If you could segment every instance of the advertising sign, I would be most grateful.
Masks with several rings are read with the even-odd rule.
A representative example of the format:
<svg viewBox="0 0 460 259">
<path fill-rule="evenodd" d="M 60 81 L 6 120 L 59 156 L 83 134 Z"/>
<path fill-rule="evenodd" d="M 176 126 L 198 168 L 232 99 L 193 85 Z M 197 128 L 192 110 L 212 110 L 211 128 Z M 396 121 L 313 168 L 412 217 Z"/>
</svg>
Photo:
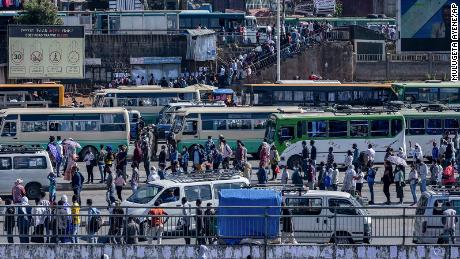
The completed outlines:
<svg viewBox="0 0 460 259">
<path fill-rule="evenodd" d="M 11 25 L 8 27 L 9 47 L 9 78 L 24 78 L 39 79 L 43 78 L 52 79 L 84 79 L 84 26 L 40 26 L 18 25 Z"/>
<path fill-rule="evenodd" d="M 458 0 L 399 0 L 399 10 L 398 14 L 399 18 L 400 38 L 398 46 L 400 51 L 415 51 L 424 52 L 429 51 L 446 52 L 450 51 L 451 11 L 451 4 Z"/>
</svg>

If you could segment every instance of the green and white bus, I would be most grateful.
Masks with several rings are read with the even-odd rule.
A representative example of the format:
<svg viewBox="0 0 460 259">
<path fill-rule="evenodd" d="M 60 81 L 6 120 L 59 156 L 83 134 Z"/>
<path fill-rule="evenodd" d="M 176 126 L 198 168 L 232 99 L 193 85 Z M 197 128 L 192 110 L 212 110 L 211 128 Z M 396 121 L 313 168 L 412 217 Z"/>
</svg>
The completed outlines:
<svg viewBox="0 0 460 259">
<path fill-rule="evenodd" d="M 460 82 L 444 82 L 437 80 L 428 80 L 424 82 L 421 82 L 393 83 L 392 86 L 397 95 L 399 100 L 402 101 L 414 103 L 426 103 L 439 102 L 449 104 L 460 104 Z"/>
<path fill-rule="evenodd" d="M 123 107 L 131 110 L 135 110 L 139 111 L 144 119 L 147 123 L 155 123 L 159 117 L 159 113 L 164 106 L 175 100 L 200 100 L 202 95 L 212 92 L 216 87 L 198 84 L 182 88 L 163 88 L 159 86 L 127 86 L 114 89 L 106 89 L 96 92 L 93 107 Z"/>
<path fill-rule="evenodd" d="M 301 158 L 303 140 L 309 141 L 314 139 L 317 150 L 317 162 L 323 161 L 326 162 L 329 147 L 333 147 L 336 161 L 339 163 L 343 163 L 347 151 L 352 149 L 352 145 L 356 143 L 360 151 L 367 150 L 368 144 L 372 144 L 375 151 L 376 151 L 375 162 L 382 164 L 387 147 L 392 147 L 396 149 L 402 146 L 405 151 L 405 136 L 404 132 L 405 124 L 403 115 L 399 113 L 383 113 L 367 114 L 357 113 L 351 114 L 316 111 L 302 114 L 273 114 L 268 122 L 265 137 L 269 142 L 274 144 L 280 153 L 281 159 L 280 165 L 286 165 L 291 168 L 296 162 L 300 162 Z"/>
<path fill-rule="evenodd" d="M 425 111 L 411 109 L 401 111 L 405 118 L 406 122 L 406 128 L 405 132 L 406 136 L 406 143 L 407 147 L 414 147 L 415 143 L 418 143 L 424 152 L 424 157 L 431 157 L 431 152 L 433 145 L 434 140 L 439 147 L 441 143 L 439 143 L 443 133 L 448 131 L 452 137 L 460 128 L 460 112 L 452 111 L 448 110 L 440 112 L 436 111 Z"/>
<path fill-rule="evenodd" d="M 257 155 L 258 149 L 263 139 L 267 120 L 272 113 L 301 113 L 302 109 L 295 107 L 280 107 L 272 106 L 268 107 L 196 107 L 180 109 L 177 113 L 172 128 L 180 150 L 185 146 L 190 149 L 197 144 L 204 145 L 209 135 L 216 139 L 222 134 L 233 149 L 236 149 L 236 141 L 241 140 L 245 145 L 249 154 Z"/>
<path fill-rule="evenodd" d="M 61 136 L 62 140 L 72 138 L 81 145 L 80 155 L 85 154 L 87 150 L 91 150 L 97 154 L 100 144 L 110 145 L 115 149 L 120 145 L 124 145 L 129 146 L 129 142 L 130 122 L 127 110 L 123 108 L 49 108 L 39 109 L 13 108 L 9 109 L 0 110 L 0 130 L 1 128 L 0 143 L 3 145 L 16 145 L 20 144 L 28 146 L 35 145 L 46 147 L 50 136 Z"/>
</svg>

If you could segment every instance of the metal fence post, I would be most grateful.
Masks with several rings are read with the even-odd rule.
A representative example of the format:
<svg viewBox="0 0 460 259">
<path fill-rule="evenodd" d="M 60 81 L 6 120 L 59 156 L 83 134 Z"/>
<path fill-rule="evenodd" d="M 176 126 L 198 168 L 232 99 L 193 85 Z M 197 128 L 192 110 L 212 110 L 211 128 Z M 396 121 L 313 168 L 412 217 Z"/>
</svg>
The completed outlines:
<svg viewBox="0 0 460 259">
<path fill-rule="evenodd" d="M 267 235 L 268 229 L 268 213 L 267 208 L 268 210 L 267 206 L 264 211 L 265 211 L 264 220 L 264 230 L 265 228 L 264 235 L 264 258 L 267 258 L 267 247 L 268 239 Z"/>
<path fill-rule="evenodd" d="M 406 223 L 405 225 L 406 217 L 406 209 L 407 208 L 403 207 L 403 245 L 405 245 L 406 234 L 405 231 Z"/>
</svg>

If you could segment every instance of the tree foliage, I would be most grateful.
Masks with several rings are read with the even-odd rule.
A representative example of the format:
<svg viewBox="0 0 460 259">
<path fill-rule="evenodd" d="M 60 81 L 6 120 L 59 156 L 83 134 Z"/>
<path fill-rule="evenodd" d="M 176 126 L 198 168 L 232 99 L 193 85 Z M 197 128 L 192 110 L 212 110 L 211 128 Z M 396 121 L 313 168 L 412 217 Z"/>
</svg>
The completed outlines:
<svg viewBox="0 0 460 259">
<path fill-rule="evenodd" d="M 24 5 L 24 12 L 19 15 L 16 20 L 19 24 L 34 25 L 62 25 L 62 20 L 58 16 L 58 11 L 57 7 L 53 3 L 53 1 L 47 0 L 28 0 Z"/>
</svg>

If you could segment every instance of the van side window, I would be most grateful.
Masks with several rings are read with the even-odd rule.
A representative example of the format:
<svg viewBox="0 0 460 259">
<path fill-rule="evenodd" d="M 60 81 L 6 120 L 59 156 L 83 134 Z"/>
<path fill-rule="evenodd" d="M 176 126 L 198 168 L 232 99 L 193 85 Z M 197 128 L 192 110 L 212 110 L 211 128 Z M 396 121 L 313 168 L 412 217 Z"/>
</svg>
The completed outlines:
<svg viewBox="0 0 460 259">
<path fill-rule="evenodd" d="M 293 215 L 317 215 L 321 214 L 322 208 L 322 199 L 320 198 L 287 198 L 286 201 L 286 205 L 290 207 L 299 207 L 292 210 Z"/>
<path fill-rule="evenodd" d="M 17 156 L 19 157 L 14 157 L 13 160 L 14 169 L 46 169 L 47 167 L 46 158 L 42 156 L 31 157 L 25 156 Z"/>
<path fill-rule="evenodd" d="M 10 170 L 12 167 L 11 158 L 7 157 L 1 157 L 0 160 L 0 170 Z"/>
<path fill-rule="evenodd" d="M 197 185 L 195 186 L 188 186 L 184 187 L 185 196 L 189 202 L 196 201 L 197 199 L 201 199 L 202 201 L 207 200 L 211 200 L 212 198 L 210 185 Z"/>
<path fill-rule="evenodd" d="M 355 209 L 353 204 L 350 201 L 342 199 L 329 199 L 328 205 L 330 208 L 329 207 L 330 212 L 345 215 L 357 215 L 356 209 Z"/>
<path fill-rule="evenodd" d="M 241 189 L 241 188 L 246 186 L 247 185 L 243 182 L 240 183 L 238 182 L 234 183 L 227 183 L 215 184 L 213 185 L 214 189 L 214 196 L 217 200 L 220 191 L 224 189 Z"/>
<path fill-rule="evenodd" d="M 16 136 L 16 122 L 5 122 L 4 125 L 3 130 L 1 136 L 10 136 L 8 137 Z"/>
<path fill-rule="evenodd" d="M 167 203 L 179 201 L 180 195 L 180 189 L 177 187 L 172 187 L 174 188 L 169 188 L 164 191 L 159 197 L 160 203 Z"/>
</svg>

